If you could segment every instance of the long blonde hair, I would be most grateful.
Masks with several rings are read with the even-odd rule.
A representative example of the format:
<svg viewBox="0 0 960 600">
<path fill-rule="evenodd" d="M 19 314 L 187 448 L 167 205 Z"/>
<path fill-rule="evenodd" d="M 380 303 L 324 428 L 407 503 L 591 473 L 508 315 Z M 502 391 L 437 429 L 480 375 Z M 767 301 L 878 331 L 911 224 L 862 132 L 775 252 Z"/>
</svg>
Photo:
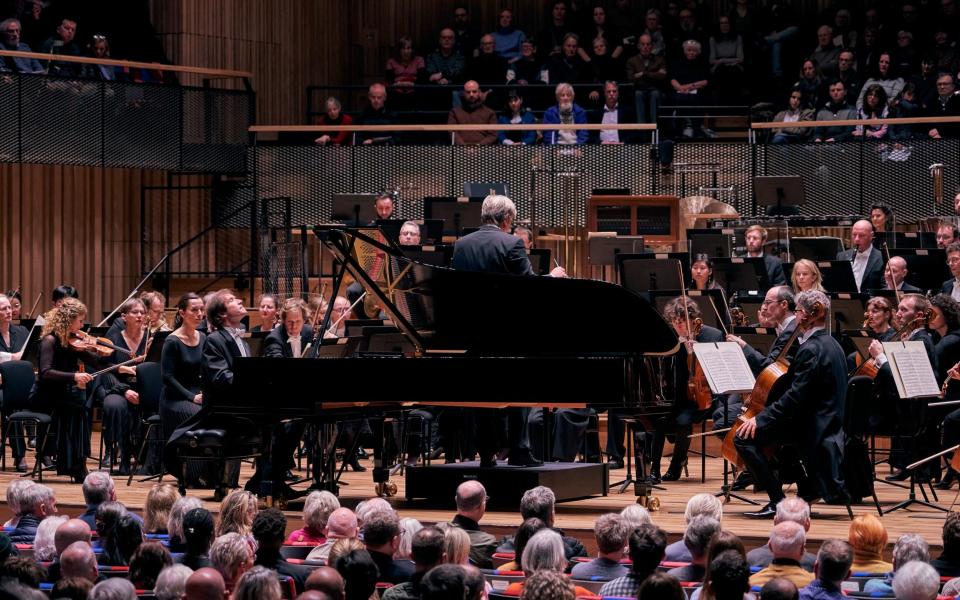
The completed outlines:
<svg viewBox="0 0 960 600">
<path fill-rule="evenodd" d="M 813 286 L 809 289 L 824 292 L 826 291 L 822 284 L 822 275 L 816 263 L 808 259 L 800 259 L 795 262 L 791 275 L 791 281 L 794 292 L 798 293 L 801 291 L 798 286 L 795 274 L 797 267 L 802 265 L 812 272 L 814 276 Z"/>
<path fill-rule="evenodd" d="M 257 498 L 250 492 L 242 490 L 235 490 L 224 498 L 221 503 L 216 531 L 217 537 L 230 532 L 235 532 L 245 536 L 250 536 L 252 532 L 252 523 L 257 511 Z"/>
<path fill-rule="evenodd" d="M 84 317 L 87 313 L 87 308 L 83 303 L 74 298 L 67 297 L 62 300 L 60 305 L 47 312 L 44 316 L 44 323 L 42 331 L 42 336 L 53 334 L 58 337 L 62 346 L 68 346 L 69 340 L 69 332 L 72 322 L 78 317 Z"/>
</svg>

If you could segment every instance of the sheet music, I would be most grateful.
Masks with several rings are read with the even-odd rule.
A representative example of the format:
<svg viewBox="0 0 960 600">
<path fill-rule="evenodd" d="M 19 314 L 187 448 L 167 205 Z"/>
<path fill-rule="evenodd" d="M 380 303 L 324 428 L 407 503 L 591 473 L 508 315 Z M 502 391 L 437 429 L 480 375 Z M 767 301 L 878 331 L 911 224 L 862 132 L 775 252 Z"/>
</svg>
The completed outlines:
<svg viewBox="0 0 960 600">
<path fill-rule="evenodd" d="M 734 342 L 715 342 L 713 343 L 694 343 L 693 348 L 694 354 L 704 372 L 713 394 L 748 393 L 753 390 L 755 383 L 755 378 L 739 345 Z"/>
<path fill-rule="evenodd" d="M 883 342 L 884 351 L 891 365 L 891 370 L 901 399 L 939 396 L 940 388 L 938 384 L 923 343 L 919 341 L 909 341 L 905 342 Z"/>
</svg>

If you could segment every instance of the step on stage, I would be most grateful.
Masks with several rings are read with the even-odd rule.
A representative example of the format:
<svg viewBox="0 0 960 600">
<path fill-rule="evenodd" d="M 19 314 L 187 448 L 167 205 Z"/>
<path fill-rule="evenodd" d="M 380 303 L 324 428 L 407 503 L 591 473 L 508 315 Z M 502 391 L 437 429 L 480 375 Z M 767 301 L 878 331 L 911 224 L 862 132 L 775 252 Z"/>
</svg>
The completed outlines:
<svg viewBox="0 0 960 600">
<path fill-rule="evenodd" d="M 495 468 L 481 468 L 478 461 L 467 462 L 411 467 L 405 469 L 406 498 L 428 506 L 449 507 L 459 485 L 468 480 L 477 480 L 486 487 L 487 494 L 496 505 L 514 508 L 518 506 L 524 491 L 540 485 L 552 488 L 558 502 L 608 494 L 607 465 L 596 463 L 548 463 L 535 467 L 510 466 L 501 460 Z"/>
</svg>

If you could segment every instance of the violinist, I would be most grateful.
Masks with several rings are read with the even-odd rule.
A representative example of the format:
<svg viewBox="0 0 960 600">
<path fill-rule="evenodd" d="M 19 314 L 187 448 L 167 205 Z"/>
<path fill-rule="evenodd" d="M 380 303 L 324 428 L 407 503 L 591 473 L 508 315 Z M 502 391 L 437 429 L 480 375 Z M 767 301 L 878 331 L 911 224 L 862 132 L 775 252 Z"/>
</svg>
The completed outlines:
<svg viewBox="0 0 960 600">
<path fill-rule="evenodd" d="M 102 375 L 98 381 L 95 394 L 102 402 L 103 410 L 103 443 L 112 453 L 119 453 L 120 474 L 129 474 L 129 461 L 133 454 L 135 445 L 132 437 L 138 429 L 139 417 L 139 394 L 131 386 L 132 380 L 136 373 L 134 365 L 119 366 L 118 371 Z M 147 310 L 143 302 L 136 297 L 126 301 L 121 307 L 118 321 L 122 323 L 122 328 L 109 330 L 106 337 L 119 349 L 111 355 L 109 361 L 115 364 L 124 362 L 135 356 L 144 354 L 147 340 L 146 329 Z M 115 462 L 111 455 L 111 465 Z"/>
<path fill-rule="evenodd" d="M 935 352 L 938 366 L 937 375 L 938 381 L 946 383 L 943 400 L 950 401 L 960 399 L 960 384 L 949 377 L 949 370 L 960 361 L 960 305 L 946 294 L 939 294 L 931 298 L 931 318 L 927 327 L 932 332 L 935 342 Z M 960 443 L 960 410 L 953 410 L 943 419 L 943 429 L 944 449 Z M 938 486 L 941 489 L 948 489 L 958 478 L 958 473 L 949 467 L 946 475 Z"/>
<path fill-rule="evenodd" d="M 12 324 L 13 316 L 12 302 L 7 295 L 0 294 L 0 362 L 21 359 L 23 347 L 30 334 L 25 327 Z M 22 439 L 18 438 L 10 438 L 10 443 L 17 472 L 24 472 L 28 470 L 25 458 L 25 451 Z M 4 415 L 28 408 L 28 406 L 16 406 L 4 403 L 2 390 L 0 390 L 0 404 L 3 408 Z M 0 425 L 5 431 L 7 426 L 5 420 Z"/>
<path fill-rule="evenodd" d="M 878 397 L 881 401 L 879 407 L 885 417 L 897 426 L 900 434 L 892 439 L 890 465 L 896 467 L 902 467 L 919 457 L 921 441 L 917 435 L 922 415 L 918 413 L 916 403 L 900 400 L 893 375 L 880 340 L 873 340 L 868 349 L 878 369 L 878 373 L 875 382 Z M 900 328 L 888 341 L 919 341 L 923 343 L 934 372 L 938 372 L 934 343 L 930 333 L 925 329 L 926 317 L 932 306 L 927 298 L 918 294 L 904 294 L 898 306 L 895 319 Z M 905 469 L 886 478 L 892 481 L 903 481 L 910 477 L 910 472 Z"/>
<path fill-rule="evenodd" d="M 21 314 L 22 310 L 22 296 L 19 289 L 6 291 L 4 295 L 10 300 L 12 311 L 12 320 L 18 321 L 22 318 Z"/>
<path fill-rule="evenodd" d="M 688 383 L 692 374 L 687 361 L 694 342 L 719 342 L 724 340 L 722 331 L 702 324 L 701 311 L 696 302 L 686 296 L 680 296 L 667 303 L 663 310 L 664 318 L 671 324 L 678 336 L 681 343 L 681 349 L 669 359 L 666 381 L 672 386 L 675 398 L 672 413 L 658 422 L 653 441 L 651 478 L 655 480 L 670 481 L 678 480 L 687 458 L 687 453 L 690 443 L 689 436 L 693 424 L 703 420 L 714 409 L 701 410 L 696 403 L 688 397 Z M 676 426 L 675 442 L 671 462 L 667 472 L 660 477 L 660 463 L 665 441 L 665 431 L 671 424 Z M 696 329 L 699 324 L 699 331 L 690 331 Z"/>
<path fill-rule="evenodd" d="M 779 397 L 772 400 L 758 415 L 746 418 L 737 433 L 734 445 L 758 483 L 767 491 L 770 502 L 757 512 L 743 514 L 748 517 L 773 519 L 777 503 L 785 497 L 780 476 L 772 471 L 765 449 L 775 444 L 788 443 L 798 447 L 805 469 L 799 471 L 798 494 L 809 503 L 820 497 L 828 503 L 844 503 L 848 500 L 840 469 L 843 445 L 843 416 L 847 382 L 844 353 L 840 345 L 825 330 L 825 320 L 830 311 L 830 298 L 820 291 L 806 291 L 796 297 L 797 327 L 800 333 L 796 354 L 791 362 L 786 376 L 791 382 L 789 388 Z"/>
<path fill-rule="evenodd" d="M 35 399 L 33 411 L 49 413 L 56 410 L 56 466 L 58 475 L 69 475 L 74 482 L 81 483 L 87 474 L 85 461 L 90 452 L 90 399 L 85 386 L 93 381 L 92 375 L 83 371 L 79 365 L 99 366 L 99 358 L 94 349 L 74 340 L 83 325 L 87 310 L 84 304 L 72 297 L 59 298 L 57 306 L 45 314 L 40 345 L 38 393 Z M 45 457 L 50 457 L 50 449 L 46 448 L 41 451 Z"/>
<path fill-rule="evenodd" d="M 691 278 L 690 289 L 696 290 L 719 289 L 720 286 L 716 283 L 713 277 L 713 263 L 709 256 L 705 254 L 696 254 L 691 265 Z"/>
<path fill-rule="evenodd" d="M 302 300 L 295 298 L 285 300 L 279 313 L 281 325 L 272 331 L 264 340 L 262 352 L 263 356 L 274 358 L 299 358 L 314 336 L 310 326 L 304 324 L 309 316 L 306 305 Z"/>
<path fill-rule="evenodd" d="M 795 294 L 805 291 L 814 290 L 822 292 L 827 292 L 822 284 L 822 276 L 820 270 L 814 262 L 808 259 L 800 259 L 794 263 L 791 275 L 791 280 Z"/>
<path fill-rule="evenodd" d="M 57 308 L 66 298 L 71 298 L 79 300 L 79 294 L 76 288 L 69 285 L 63 284 L 55 287 L 51 294 L 51 300 L 53 304 L 53 308 Z M 37 316 L 37 323 L 39 326 L 43 326 L 45 319 L 45 315 L 43 314 Z"/>
<path fill-rule="evenodd" d="M 151 335 L 159 331 L 170 331 L 171 329 L 165 318 L 166 297 L 161 293 L 156 291 L 148 291 L 140 294 L 140 299 L 144 304 L 146 311 L 146 320 L 148 327 L 147 333 Z"/>
<path fill-rule="evenodd" d="M 274 331 L 283 319 L 278 320 L 278 312 L 280 308 L 280 303 L 278 298 L 275 294 L 269 293 L 264 293 L 260 298 L 258 303 L 260 319 L 261 323 L 250 330 L 254 333 L 264 331 Z"/>
<path fill-rule="evenodd" d="M 870 336 L 881 341 L 888 341 L 893 335 L 896 332 L 892 325 L 893 309 L 891 302 L 888 298 L 878 296 L 870 299 L 866 306 L 864 327 L 870 334 Z"/>
</svg>

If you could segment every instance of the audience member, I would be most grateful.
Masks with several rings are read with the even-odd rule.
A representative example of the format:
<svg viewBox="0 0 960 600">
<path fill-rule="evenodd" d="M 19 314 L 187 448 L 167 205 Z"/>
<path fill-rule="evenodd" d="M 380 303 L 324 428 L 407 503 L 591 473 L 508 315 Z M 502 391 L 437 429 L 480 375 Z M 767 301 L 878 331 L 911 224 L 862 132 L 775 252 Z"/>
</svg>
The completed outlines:
<svg viewBox="0 0 960 600">
<path fill-rule="evenodd" d="M 473 57 L 478 47 L 479 39 L 479 33 L 470 23 L 470 17 L 469 10 L 466 3 L 459 3 L 454 7 L 453 20 L 451 26 L 456 36 L 455 47 L 464 57 Z"/>
<path fill-rule="evenodd" d="M 667 75 L 667 68 L 666 61 L 663 55 L 654 52 L 654 44 L 649 34 L 644 34 L 638 37 L 638 53 L 627 61 L 626 68 L 627 80 L 634 84 L 635 107 L 637 122 L 642 123 L 652 123 L 656 122 L 662 91 Z"/>
<path fill-rule="evenodd" d="M 570 84 L 585 83 L 591 81 L 589 66 L 580 55 L 579 36 L 573 33 L 567 33 L 563 39 L 561 52 L 550 57 L 546 64 L 548 76 L 548 83 L 553 84 L 566 83 Z"/>
<path fill-rule="evenodd" d="M 930 561 L 931 565 L 938 571 L 941 576 L 952 577 L 960 577 L 960 513 L 953 511 L 947 513 L 942 530 L 943 551 L 937 558 Z"/>
<path fill-rule="evenodd" d="M 639 589 L 637 596 L 638 600 L 685 600 L 686 596 L 678 580 L 671 575 L 663 573 L 655 572 L 643 581 Z"/>
<path fill-rule="evenodd" d="M 561 574 L 566 570 L 568 562 L 565 556 L 563 544 L 561 537 L 558 533 L 550 529 L 543 529 L 535 534 L 529 541 L 524 550 L 521 559 L 521 564 L 524 574 L 528 577 L 541 570 L 551 570 Z M 521 581 L 510 584 L 503 593 L 509 595 L 520 595 L 525 585 L 525 581 Z M 575 589 L 577 596 L 592 595 L 589 591 L 577 585 Z"/>
<path fill-rule="evenodd" d="M 858 112 L 857 118 L 863 120 L 873 120 L 889 118 L 889 109 L 886 94 L 881 86 L 874 84 L 866 90 L 863 103 Z M 853 135 L 857 137 L 864 137 L 868 139 L 884 139 L 887 135 L 888 126 L 884 124 L 876 125 L 859 125 L 854 128 Z"/>
<path fill-rule="evenodd" d="M 65 549 L 75 542 L 81 542 L 90 546 L 92 536 L 90 528 L 85 522 L 78 519 L 70 519 L 61 524 L 56 530 L 54 537 L 55 554 L 51 564 L 48 568 L 48 580 L 55 581 L 60 577 L 60 557 Z"/>
<path fill-rule="evenodd" d="M 209 551 L 214 539 L 214 532 L 215 528 L 213 515 L 207 510 L 203 508 L 195 508 L 185 514 L 182 521 L 182 528 L 184 539 L 184 543 L 181 554 L 176 558 L 176 562 L 195 570 L 211 566 L 209 558 Z"/>
<path fill-rule="evenodd" d="M 901 77 L 897 76 L 892 61 L 890 52 L 882 52 L 878 58 L 877 68 L 873 75 L 864 82 L 860 95 L 856 103 L 858 109 L 862 106 L 865 92 L 870 86 L 876 84 L 881 86 L 886 93 L 887 98 L 894 98 L 899 94 L 905 83 Z"/>
<path fill-rule="evenodd" d="M 91 590 L 88 600 L 136 600 L 137 596 L 135 587 L 131 582 L 125 579 L 116 577 L 107 579 L 96 584 Z"/>
<path fill-rule="evenodd" d="M 464 84 L 462 98 L 460 105 L 452 108 L 448 116 L 447 123 L 458 125 L 472 125 L 495 124 L 497 120 L 496 115 L 491 109 L 484 105 L 478 81 L 469 80 Z M 497 134 L 495 129 L 481 131 L 455 131 L 453 137 L 455 145 L 491 145 L 497 142 Z"/>
<path fill-rule="evenodd" d="M 940 585 L 940 578 L 937 571 L 929 564 L 917 561 L 912 561 L 907 563 L 897 571 L 893 581 L 893 591 L 897 600 L 933 600 L 937 597 Z"/>
<path fill-rule="evenodd" d="M 397 122 L 397 115 L 386 108 L 387 96 L 386 87 L 380 83 L 374 83 L 369 86 L 367 96 L 368 104 L 363 110 L 360 116 L 359 123 L 365 125 L 391 125 Z M 389 145 L 396 142 L 395 136 L 390 132 L 358 132 L 355 138 L 357 143 L 363 145 Z"/>
<path fill-rule="evenodd" d="M 237 532 L 230 532 L 216 538 L 210 549 L 209 557 L 212 567 L 218 571 L 222 577 L 227 590 L 232 591 L 243 573 L 253 567 L 254 561 L 254 556 L 248 539 Z M 201 569 L 196 572 L 205 570 Z"/>
<path fill-rule="evenodd" d="M 184 595 L 187 581 L 194 571 L 188 567 L 180 564 L 176 564 L 167 567 L 162 570 L 158 576 L 153 591 L 158 600 L 181 600 Z"/>
<path fill-rule="evenodd" d="M 216 536 L 219 537 L 227 533 L 234 532 L 246 537 L 250 537 L 252 532 L 252 525 L 257 512 L 257 498 L 253 493 L 243 490 L 233 490 L 221 502 L 217 521 Z"/>
<path fill-rule="evenodd" d="M 521 600 L 574 600 L 577 596 L 574 584 L 562 574 L 552 570 L 542 570 L 534 573 L 527 578 L 520 595 Z"/>
<path fill-rule="evenodd" d="M 456 35 L 453 29 L 445 28 L 440 31 L 437 50 L 427 56 L 425 65 L 429 83 L 440 85 L 456 84 L 462 81 L 465 69 L 465 60 L 464 55 L 456 49 Z"/>
<path fill-rule="evenodd" d="M 149 490 L 144 511 L 145 516 L 144 523 L 144 532 L 150 534 L 167 534 L 170 510 L 180 497 L 178 490 L 174 485 L 161 483 L 155 485 Z"/>
<path fill-rule="evenodd" d="M 740 538 L 731 532 L 725 531 L 719 531 L 710 541 L 706 555 L 705 563 L 708 567 L 702 585 L 691 596 L 691 600 L 715 600 L 715 596 L 712 566 L 716 558 L 728 551 L 734 551 L 741 557 L 746 573 L 745 585 L 749 586 L 748 580 L 750 573 L 750 568 L 746 558 L 746 551 Z M 729 584 L 734 580 L 724 574 L 723 580 L 718 582 L 721 587 Z M 729 564 L 728 560 L 723 564 Z"/>
<path fill-rule="evenodd" d="M 808 533 L 811 524 L 810 517 L 810 508 L 808 503 L 800 497 L 792 496 L 784 499 L 778 503 L 774 520 L 774 525 L 787 521 L 799 524 Z M 768 543 L 752 550 L 747 555 L 747 560 L 752 567 L 766 567 L 772 562 L 773 556 Z M 812 572 L 814 567 L 816 555 L 805 551 L 803 556 L 800 560 L 801 566 L 806 570 Z"/>
<path fill-rule="evenodd" d="M 507 80 L 507 60 L 496 52 L 496 38 L 491 34 L 487 34 L 481 37 L 479 54 L 467 63 L 465 76 L 483 85 L 503 85 Z"/>
<path fill-rule="evenodd" d="M 492 555 L 496 546 L 496 539 L 492 535 L 481 530 L 479 524 L 485 513 L 487 499 L 485 487 L 479 482 L 470 480 L 462 483 L 457 487 L 456 498 L 457 513 L 451 522 L 453 526 L 461 528 L 468 533 L 471 541 L 470 562 L 480 568 L 492 568 Z"/>
<path fill-rule="evenodd" d="M 18 478 L 8 483 L 6 491 L 6 504 L 12 515 L 10 519 L 2 525 L 5 528 L 12 529 L 16 527 L 20 517 L 21 505 L 24 493 L 28 488 L 37 484 L 31 479 L 26 479 Z"/>
<path fill-rule="evenodd" d="M 799 600 L 799 592 L 796 585 L 789 579 L 782 577 L 775 577 L 763 585 L 760 591 L 759 600 Z"/>
<path fill-rule="evenodd" d="M 803 101 L 805 107 L 817 110 L 828 101 L 828 84 L 820 71 L 818 63 L 815 59 L 809 58 L 802 62 L 798 80 L 792 88 L 801 92 Z"/>
<path fill-rule="evenodd" d="M 411 560 L 412 542 L 414 535 L 424 526 L 416 519 L 408 517 L 399 519 L 399 540 L 398 547 L 393 556 L 397 559 Z"/>
<path fill-rule="evenodd" d="M 513 14 L 511 10 L 505 8 L 500 11 L 498 18 L 498 27 L 490 35 L 494 38 L 496 53 L 510 64 L 516 62 L 521 57 L 521 48 L 523 43 L 526 39 L 524 32 L 516 28 L 513 24 Z"/>
<path fill-rule="evenodd" d="M 368 516 L 363 525 L 363 540 L 380 573 L 380 581 L 396 584 L 409 581 L 414 572 L 413 565 L 407 560 L 398 560 L 393 558 L 399 546 L 400 540 L 399 520 L 393 511 L 378 511 Z"/>
<path fill-rule="evenodd" d="M 594 523 L 594 534 L 598 549 L 598 557 L 587 563 L 576 563 L 571 570 L 571 575 L 574 579 L 583 580 L 597 579 L 602 580 L 610 580 L 627 575 L 628 567 L 620 562 L 623 557 L 631 530 L 627 530 L 624 520 L 619 514 L 603 514 Z"/>
<path fill-rule="evenodd" d="M 858 515 L 851 523 L 848 532 L 848 540 L 854 551 L 852 570 L 858 573 L 879 573 L 883 574 L 893 570 L 893 565 L 881 558 L 888 539 L 888 534 L 881 520 L 870 514 Z"/>
<path fill-rule="evenodd" d="M 936 83 L 937 89 L 937 97 L 926 106 L 929 116 L 955 117 L 960 116 L 960 95 L 956 91 L 956 83 L 953 75 L 948 73 L 938 75 Z M 960 132 L 960 127 L 957 123 L 949 124 L 944 123 L 929 130 L 928 134 L 930 138 L 939 139 L 946 137 L 956 137 Z"/>
<path fill-rule="evenodd" d="M 202 501 L 198 498 L 190 496 L 184 496 L 176 501 L 170 511 L 168 519 L 167 529 L 169 537 L 169 545 L 171 552 L 182 552 L 184 547 L 185 541 L 183 527 L 183 519 L 186 513 L 196 508 L 202 508 Z"/>
<path fill-rule="evenodd" d="M 838 59 L 838 67 L 836 79 L 844 83 L 846 94 L 845 99 L 848 104 L 854 105 L 859 97 L 861 87 L 859 74 L 855 69 L 856 62 L 855 53 L 850 48 L 845 48 L 840 53 Z"/>
<path fill-rule="evenodd" d="M 59 578 L 85 578 L 94 584 L 99 578 L 96 555 L 89 543 L 77 541 L 71 544 L 61 552 L 59 563 Z"/>
<path fill-rule="evenodd" d="M 333 545 L 338 539 L 353 539 L 357 537 L 359 529 L 356 515 L 349 509 L 341 507 L 336 509 L 330 514 L 324 532 L 324 542 L 312 550 L 307 557 L 307 560 L 316 561 L 326 561 Z"/>
<path fill-rule="evenodd" d="M 419 591 L 421 600 L 435 600 L 466 599 L 467 592 L 466 581 L 466 574 L 464 569 L 461 565 L 444 564 L 433 568 L 423 576 Z M 367 600 L 358 596 L 356 600 Z"/>
<path fill-rule="evenodd" d="M 367 600 L 372 596 L 376 588 L 376 583 L 379 579 L 379 574 L 376 563 L 365 549 L 357 549 L 349 552 L 338 558 L 334 566 L 343 578 L 345 585 L 345 600 Z"/>
<path fill-rule="evenodd" d="M 228 593 L 223 576 L 215 568 L 202 568 L 197 570 L 187 578 L 185 586 L 184 600 L 222 600 L 228 596 Z"/>
<path fill-rule="evenodd" d="M 826 76 L 832 78 L 837 76 L 839 56 L 841 52 L 841 48 L 835 44 L 833 31 L 831 27 L 827 25 L 823 25 L 817 29 L 817 35 L 818 45 L 809 56 L 816 60 L 822 73 Z"/>
<path fill-rule="evenodd" d="M 349 126 L 353 124 L 353 118 L 349 115 L 343 112 L 340 100 L 332 96 L 326 99 L 325 106 L 326 112 L 318 118 L 317 125 L 327 125 L 332 127 L 343 126 Z M 328 132 L 324 132 L 313 141 L 318 145 L 331 145 L 335 146 L 350 145 L 351 133 L 345 130 L 333 130 Z"/>
<path fill-rule="evenodd" d="M 709 543 L 714 536 L 720 532 L 720 522 L 711 517 L 703 515 L 697 515 L 688 523 L 682 540 L 691 557 L 691 562 L 687 565 L 670 569 L 668 573 L 683 582 L 697 582 L 702 581 L 706 573 L 707 567 L 706 557 Z"/>
<path fill-rule="evenodd" d="M 2 49 L 25 52 L 32 52 L 31 47 L 21 41 L 21 22 L 14 18 L 8 18 L 0 23 L 0 34 L 2 34 Z M 44 68 L 35 58 L 5 57 L 0 64 L 0 72 L 37 73 L 42 73 Z"/>
<path fill-rule="evenodd" d="M 77 57 L 81 55 L 80 49 L 75 39 L 77 23 L 71 19 L 64 18 L 55 30 L 55 34 L 46 40 L 37 52 L 44 54 Z M 78 63 L 61 61 L 52 61 L 47 68 L 47 74 L 63 77 L 77 77 L 82 69 L 82 64 Z"/>
<path fill-rule="evenodd" d="M 243 574 L 238 581 L 231 598 L 233 600 L 280 600 L 283 596 L 278 579 L 273 571 L 263 566 L 254 566 Z"/>
<path fill-rule="evenodd" d="M 306 578 L 309 574 L 309 570 L 305 567 L 289 563 L 280 553 L 288 520 L 281 511 L 275 508 L 270 508 L 259 512 L 254 519 L 252 526 L 252 534 L 257 543 L 255 563 L 277 573 L 278 575 L 292 578 L 298 593 L 303 591 Z"/>
<path fill-rule="evenodd" d="M 703 493 L 692 495 L 688 500 L 684 512 L 684 521 L 687 526 L 698 516 L 707 516 L 720 523 L 723 516 L 723 505 L 713 494 Z M 668 545 L 665 551 L 665 560 L 672 562 L 689 562 L 693 559 L 690 551 L 682 538 L 677 541 Z"/>
<path fill-rule="evenodd" d="M 653 524 L 643 524 L 633 530 L 629 538 L 629 555 L 631 562 L 631 567 L 628 573 L 604 585 L 600 592 L 600 596 L 635 597 L 641 585 L 645 579 L 655 572 L 660 563 L 665 557 L 665 550 L 667 546 L 667 540 L 665 532 Z"/>
<path fill-rule="evenodd" d="M 904 534 L 896 541 L 893 551 L 893 571 L 887 573 L 883 579 L 870 579 L 863 586 L 863 592 L 875 593 L 883 595 L 893 595 L 892 585 L 894 576 L 899 567 L 911 561 L 920 561 L 926 563 L 930 563 L 929 546 L 919 534 Z"/>
<path fill-rule="evenodd" d="M 710 582 L 710 593 L 708 597 L 718 600 L 743 600 L 749 591 L 750 568 L 742 551 L 730 549 L 719 553 L 709 562 L 707 576 Z M 704 598 L 703 593 L 699 597 Z"/>
<path fill-rule="evenodd" d="M 790 123 L 813 121 L 814 113 L 812 109 L 804 107 L 803 93 L 798 89 L 794 89 L 790 94 L 788 101 L 788 107 L 775 115 L 773 120 L 777 122 Z M 801 142 L 808 138 L 811 132 L 811 128 L 801 127 L 783 127 L 772 131 L 773 136 L 771 140 L 772 144 L 779 144 Z"/>
<path fill-rule="evenodd" d="M 54 584 L 50 597 L 59 600 L 87 600 L 94 585 L 90 580 L 83 578 L 67 578 L 58 580 Z M 162 600 L 174 600 L 168 597 Z M 179 595 L 176 600 L 179 600 Z"/>
<path fill-rule="evenodd" d="M 345 593 L 345 583 L 342 577 L 338 571 L 332 567 L 328 566 L 323 566 L 315 569 L 311 572 L 305 584 L 305 589 L 309 591 L 318 591 L 323 593 L 331 600 L 343 600 Z"/>
<path fill-rule="evenodd" d="M 44 518 L 57 514 L 57 504 L 54 490 L 42 484 L 35 484 L 22 491 L 18 520 L 15 528 L 7 534 L 12 542 L 19 543 L 32 544 L 36 535 L 38 526 Z"/>
<path fill-rule="evenodd" d="M 850 568 L 853 561 L 853 549 L 847 542 L 840 540 L 826 540 L 822 544 L 818 553 L 814 569 L 816 579 L 800 590 L 800 600 L 842 600 L 845 596 L 841 588 L 842 583 L 850 574 Z"/>
<path fill-rule="evenodd" d="M 508 78 L 513 73 L 512 81 L 520 85 L 544 83 L 542 80 L 543 74 L 547 72 L 541 68 L 541 64 L 537 57 L 537 46 L 534 39 L 528 38 L 522 42 L 520 58 L 512 64 L 508 72 Z"/>
<path fill-rule="evenodd" d="M 652 524 L 652 520 L 649 513 L 646 508 L 638 504 L 630 504 L 621 510 L 620 515 L 624 522 L 624 525 L 627 531 L 627 537 L 636 528 L 644 524 Z"/>
<path fill-rule="evenodd" d="M 37 588 L 45 577 L 45 573 L 42 567 L 32 557 L 22 556 L 11 556 L 4 561 L 0 566 L 0 582 L 11 581 L 15 581 L 32 588 Z"/>
<path fill-rule="evenodd" d="M 629 105 L 619 103 L 619 85 L 614 81 L 606 81 L 604 85 L 604 101 L 602 107 L 596 110 L 590 122 L 601 124 L 627 124 L 636 122 L 633 110 Z M 627 130 L 604 129 L 596 132 L 595 140 L 602 144 L 632 143 L 636 132 Z"/>
<path fill-rule="evenodd" d="M 531 125 L 536 123 L 536 119 L 531 111 L 524 106 L 524 95 L 519 89 L 512 89 L 507 93 L 506 110 L 498 119 L 498 124 L 520 124 Z M 537 139 L 537 132 L 532 130 L 526 131 L 506 131 L 500 130 L 497 135 L 498 143 L 506 145 L 533 145 Z"/>
<path fill-rule="evenodd" d="M 587 112 L 574 102 L 575 94 L 573 86 L 567 83 L 561 83 L 556 86 L 555 95 L 558 103 L 550 107 L 545 111 L 542 123 L 547 124 L 562 124 L 567 125 L 587 123 Z M 588 140 L 588 130 L 549 130 L 544 133 L 544 143 L 548 145 L 558 145 L 585 144 Z"/>
<path fill-rule="evenodd" d="M 549 20 L 537 36 L 541 62 L 546 62 L 549 57 L 561 54 L 566 34 L 573 30 L 567 20 L 566 10 L 567 10 L 566 2 L 562 0 L 557 0 L 550 3 L 551 9 Z M 546 82 L 556 84 L 555 80 Z"/>
<path fill-rule="evenodd" d="M 347 554 L 356 550 L 367 550 L 362 541 L 356 538 L 345 538 L 336 541 L 331 548 L 327 563 L 328 564 L 335 567 L 339 558 Z"/>
<path fill-rule="evenodd" d="M 84 478 L 82 489 L 86 509 L 78 518 L 88 524 L 92 530 L 96 530 L 96 513 L 100 505 L 107 501 L 116 502 L 115 484 L 108 471 L 92 471 Z M 142 523 L 142 519 L 134 514 L 134 518 Z M 169 486 L 175 493 L 176 488 Z M 151 497 L 148 492 L 148 503 Z M 167 525 L 162 526 L 165 530 Z"/>
<path fill-rule="evenodd" d="M 129 580 L 135 584 L 136 589 L 153 589 L 160 573 L 163 569 L 173 565 L 173 560 L 168 550 L 158 542 L 143 542 L 134 552 L 130 560 Z"/>
<path fill-rule="evenodd" d="M 511 547 L 514 554 L 514 560 L 501 566 L 500 569 L 504 571 L 521 571 L 520 561 L 523 551 L 530 538 L 536 533 L 548 526 L 542 520 L 536 517 L 532 517 L 524 520 L 518 528 L 511 542 L 508 537 L 503 545 L 497 548 L 498 552 L 509 552 L 506 548 Z"/>
<path fill-rule="evenodd" d="M 846 92 L 843 82 L 838 80 L 830 83 L 829 88 L 829 102 L 817 112 L 815 121 L 852 120 L 856 119 L 856 109 L 846 103 Z M 848 126 L 819 126 L 814 129 L 814 142 L 837 142 L 849 140 L 853 132 L 853 128 Z"/>
<path fill-rule="evenodd" d="M 54 539 L 56 530 L 69 519 L 65 516 L 49 516 L 42 520 L 37 528 L 35 537 L 33 543 L 33 555 L 37 560 L 46 562 L 52 560 L 57 556 Z"/>
<path fill-rule="evenodd" d="M 785 521 L 775 524 L 769 536 L 768 546 L 772 554 L 772 562 L 760 571 L 751 576 L 750 581 L 751 586 L 761 586 L 773 578 L 782 577 L 788 579 L 795 584 L 797 588 L 802 588 L 811 582 L 814 576 L 800 565 L 800 560 L 803 556 L 805 543 L 805 531 L 801 525 L 792 521 Z"/>
<path fill-rule="evenodd" d="M 576 538 L 565 535 L 563 531 L 554 527 L 555 521 L 555 507 L 556 497 L 552 490 L 545 486 L 538 486 L 526 491 L 520 501 L 520 514 L 523 519 L 537 518 L 561 535 L 564 544 L 565 554 L 568 559 L 587 556 L 586 550 L 581 542 Z M 508 552 L 514 549 L 511 540 L 508 539 L 496 549 L 501 552 Z"/>
<path fill-rule="evenodd" d="M 414 565 L 414 572 L 409 581 L 395 585 L 384 592 L 381 596 L 382 600 L 418 600 L 420 583 L 425 574 L 438 565 L 442 564 L 444 556 L 444 534 L 437 527 L 429 526 L 418 530 L 413 536 L 411 554 Z"/>
<path fill-rule="evenodd" d="M 445 562 L 452 564 L 466 565 L 470 564 L 471 546 L 470 536 L 462 529 L 452 526 L 448 524 L 444 524 L 445 544 Z"/>
</svg>

